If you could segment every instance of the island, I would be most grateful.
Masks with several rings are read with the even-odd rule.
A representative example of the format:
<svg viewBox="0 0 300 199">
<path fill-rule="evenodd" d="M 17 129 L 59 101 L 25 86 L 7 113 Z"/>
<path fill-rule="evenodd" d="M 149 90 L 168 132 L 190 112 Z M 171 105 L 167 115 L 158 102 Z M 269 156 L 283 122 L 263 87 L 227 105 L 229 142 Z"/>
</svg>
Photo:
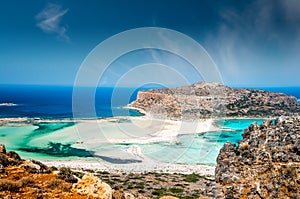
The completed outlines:
<svg viewBox="0 0 300 199">
<path fill-rule="evenodd" d="M 151 115 L 156 118 L 168 118 L 176 120 L 190 120 L 212 118 L 220 118 L 225 117 L 230 118 L 239 118 L 243 117 L 254 118 L 266 118 L 280 116 L 300 115 L 300 104 L 294 96 L 289 96 L 285 94 L 272 92 L 261 90 L 245 88 L 233 88 L 214 82 L 200 82 L 191 85 L 175 88 L 169 88 L 141 91 L 138 92 L 137 99 L 130 104 L 129 107 L 141 110 Z"/>
</svg>

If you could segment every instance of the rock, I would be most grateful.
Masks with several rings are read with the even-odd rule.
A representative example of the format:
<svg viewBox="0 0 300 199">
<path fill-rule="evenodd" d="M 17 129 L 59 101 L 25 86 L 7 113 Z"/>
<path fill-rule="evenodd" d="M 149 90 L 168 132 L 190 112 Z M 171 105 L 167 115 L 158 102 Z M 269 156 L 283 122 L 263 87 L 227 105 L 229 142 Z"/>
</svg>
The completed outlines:
<svg viewBox="0 0 300 199">
<path fill-rule="evenodd" d="M 110 186 L 106 183 L 101 181 L 100 179 L 96 177 L 92 174 L 85 174 L 82 178 L 82 179 L 78 181 L 78 183 L 73 184 L 72 188 L 72 192 L 75 192 L 81 195 L 84 195 L 88 197 L 86 198 L 108 199 L 112 199 L 112 190 Z"/>
<path fill-rule="evenodd" d="M 39 169 L 40 171 L 40 166 L 31 162 L 32 161 L 25 161 L 24 163 L 19 166 L 22 168 L 23 168 L 30 173 L 38 173 Z"/>
<path fill-rule="evenodd" d="M 1 144 L 0 145 L 0 153 L 5 154 L 6 152 L 6 150 L 5 145 Z"/>
<path fill-rule="evenodd" d="M 10 165 L 9 157 L 5 156 L 7 155 L 1 154 L 0 155 L 0 163 L 4 168 L 8 166 L 9 165 Z"/>
<path fill-rule="evenodd" d="M 17 161 L 22 161 L 21 157 L 18 155 L 19 154 L 13 151 L 10 151 L 5 154 L 8 156 L 8 157 L 13 159 Z"/>
<path fill-rule="evenodd" d="M 274 123 L 270 120 L 265 121 L 262 125 L 252 124 L 244 132 L 243 138 L 236 148 L 233 143 L 225 143 L 220 152 L 217 159 L 217 164 L 215 172 L 215 178 L 220 188 L 218 195 L 222 198 L 297 198 L 300 191 L 300 154 L 298 151 L 300 140 L 300 117 L 287 118 L 283 118 L 276 119 Z"/>
<path fill-rule="evenodd" d="M 172 196 L 164 196 L 159 199 L 179 199 L 179 198 Z"/>
<path fill-rule="evenodd" d="M 4 173 L 5 172 L 5 168 L 1 163 L 0 165 L 0 173 Z"/>
<path fill-rule="evenodd" d="M 23 161 L 23 163 L 19 166 L 22 168 L 23 168 L 30 173 L 51 173 L 51 169 L 42 163 L 38 161 L 34 160 L 30 160 L 32 161 Z"/>
<path fill-rule="evenodd" d="M 113 190 L 112 195 L 112 199 L 125 199 L 125 194 L 123 190 Z"/>
</svg>

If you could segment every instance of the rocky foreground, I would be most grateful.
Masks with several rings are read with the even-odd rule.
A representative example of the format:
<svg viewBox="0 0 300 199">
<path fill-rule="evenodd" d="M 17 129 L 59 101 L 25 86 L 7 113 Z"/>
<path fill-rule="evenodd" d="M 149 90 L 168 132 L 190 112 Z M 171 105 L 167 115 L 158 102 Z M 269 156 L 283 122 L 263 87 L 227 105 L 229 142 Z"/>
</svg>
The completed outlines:
<svg viewBox="0 0 300 199">
<path fill-rule="evenodd" d="M 268 119 L 260 126 L 255 123 L 250 126 L 244 131 L 243 138 L 239 143 L 237 147 L 232 143 L 226 143 L 220 151 L 217 161 L 217 165 L 215 175 L 216 181 L 220 186 L 220 198 L 286 198 L 291 198 L 295 199 L 300 198 L 300 118 L 281 118 L 274 121 Z"/>
<path fill-rule="evenodd" d="M 187 86 L 175 88 L 158 89 L 138 92 L 137 99 L 128 106 L 131 107 L 140 109 L 157 118 L 184 119 L 212 118 L 233 117 L 249 117 L 262 118 L 278 116 L 282 116 L 299 115 L 300 111 L 300 105 L 295 97 L 286 95 L 281 93 L 270 92 L 261 90 L 238 88 L 230 88 L 219 83 L 205 82 L 201 82 Z"/>
</svg>

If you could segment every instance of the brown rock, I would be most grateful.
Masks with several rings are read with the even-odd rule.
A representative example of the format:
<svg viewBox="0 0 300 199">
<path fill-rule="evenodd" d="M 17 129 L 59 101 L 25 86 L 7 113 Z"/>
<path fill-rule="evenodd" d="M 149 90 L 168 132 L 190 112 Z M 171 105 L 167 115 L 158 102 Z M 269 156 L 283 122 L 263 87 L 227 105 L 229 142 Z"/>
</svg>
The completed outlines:
<svg viewBox="0 0 300 199">
<path fill-rule="evenodd" d="M 215 172 L 215 178 L 220 187 L 219 191 L 219 195 L 228 198 L 299 198 L 300 188 L 300 155 L 299 151 L 300 137 L 300 118 L 295 117 L 293 118 L 280 118 L 275 122 L 268 120 L 261 125 L 253 124 L 244 132 L 243 138 L 235 148 L 233 143 L 226 143 L 220 151 L 217 160 L 217 164 Z"/>
<path fill-rule="evenodd" d="M 179 198 L 172 196 L 164 196 L 159 199 L 179 199 Z"/>
<path fill-rule="evenodd" d="M 0 145 L 0 153 L 1 153 L 5 154 L 6 152 L 6 150 L 5 145 L 1 144 Z"/>
<path fill-rule="evenodd" d="M 112 199 L 112 190 L 110 186 L 106 183 L 101 181 L 100 179 L 96 177 L 92 174 L 87 174 L 82 177 L 82 179 L 77 183 L 73 184 L 72 188 L 72 192 L 75 192 L 81 195 L 84 195 L 88 197 L 88 198 L 107 199 Z"/>
</svg>

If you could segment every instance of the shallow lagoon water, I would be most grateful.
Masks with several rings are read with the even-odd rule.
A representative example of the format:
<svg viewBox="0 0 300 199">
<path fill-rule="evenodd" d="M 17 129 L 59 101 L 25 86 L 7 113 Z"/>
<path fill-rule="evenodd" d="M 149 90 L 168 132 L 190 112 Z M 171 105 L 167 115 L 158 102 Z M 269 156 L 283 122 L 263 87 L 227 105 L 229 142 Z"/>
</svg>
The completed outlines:
<svg viewBox="0 0 300 199">
<path fill-rule="evenodd" d="M 5 144 L 8 150 L 14 150 L 20 153 L 21 157 L 27 159 L 50 160 L 99 159 L 112 162 L 121 161 L 120 157 L 126 157 L 123 162 L 135 159 L 134 155 L 125 152 L 133 146 L 138 146 L 144 156 L 153 160 L 161 162 L 191 164 L 200 164 L 215 165 L 217 156 L 221 147 L 226 142 L 233 142 L 237 144 L 242 138 L 243 129 L 247 127 L 254 122 L 260 123 L 264 120 L 244 120 L 228 120 L 218 121 L 222 128 L 232 129 L 236 131 L 223 131 L 209 132 L 198 134 L 194 134 L 178 135 L 176 140 L 146 143 L 119 143 L 109 142 L 84 144 L 78 143 L 78 140 L 83 140 L 78 134 L 78 125 L 88 126 L 90 128 L 85 128 L 87 137 L 92 135 L 99 140 L 104 139 L 98 134 L 93 134 L 97 129 L 89 124 L 66 123 L 62 122 L 58 123 L 41 123 L 35 126 L 5 127 L 0 127 L 0 135 L 1 143 Z M 126 135 L 111 122 L 101 123 L 103 130 L 113 137 L 120 137 L 127 140 L 132 135 Z M 121 124 L 126 128 L 130 129 L 132 124 L 126 120 L 120 120 Z M 89 141 L 94 139 L 90 136 Z"/>
<path fill-rule="evenodd" d="M 203 134 L 199 134 L 183 135 L 179 136 L 179 143 L 172 144 L 160 143 L 151 144 L 142 146 L 144 154 L 145 154 L 152 158 L 160 161 L 173 163 L 194 164 L 199 164 L 216 165 L 216 159 L 222 146 L 223 146 L 225 142 L 232 142 L 237 145 L 242 138 L 243 130 L 247 127 L 254 122 L 260 124 L 264 121 L 259 119 L 255 120 L 242 119 L 240 120 L 225 120 L 219 121 L 223 128 L 231 129 L 236 131 L 224 131 L 208 132 Z"/>
</svg>

